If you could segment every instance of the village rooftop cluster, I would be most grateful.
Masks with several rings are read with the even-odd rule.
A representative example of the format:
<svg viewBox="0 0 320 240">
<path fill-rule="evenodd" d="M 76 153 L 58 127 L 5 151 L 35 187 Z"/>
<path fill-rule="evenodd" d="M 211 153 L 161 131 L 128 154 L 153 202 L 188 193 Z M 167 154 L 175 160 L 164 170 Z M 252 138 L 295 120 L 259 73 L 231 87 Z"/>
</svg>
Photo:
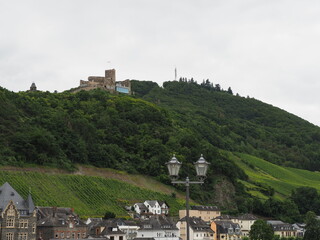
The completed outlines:
<svg viewBox="0 0 320 240">
<path fill-rule="evenodd" d="M 155 200 L 147 200 L 142 203 L 136 203 L 132 206 L 128 206 L 127 209 L 131 214 L 132 220 L 126 220 L 114 218 L 88 218 L 85 222 L 76 214 L 72 208 L 66 208 L 50 206 L 49 207 L 35 206 L 30 192 L 27 199 L 23 199 L 16 190 L 7 182 L 0 187 L 0 210 L 1 214 L 0 221 L 1 227 L 0 240 L 37 240 L 83 239 L 94 240 L 186 240 L 186 210 L 179 210 L 179 219 L 175 220 L 169 216 L 169 207 L 167 203 Z M 190 236 L 190 240 L 238 240 L 248 236 L 251 227 L 257 219 L 254 215 L 248 214 L 236 217 L 227 215 L 223 216 L 220 210 L 215 206 L 191 206 L 189 222 Z M 304 233 L 304 224 L 290 224 L 279 221 L 268 221 L 274 230 L 274 234 L 283 237 L 302 237 Z"/>
</svg>

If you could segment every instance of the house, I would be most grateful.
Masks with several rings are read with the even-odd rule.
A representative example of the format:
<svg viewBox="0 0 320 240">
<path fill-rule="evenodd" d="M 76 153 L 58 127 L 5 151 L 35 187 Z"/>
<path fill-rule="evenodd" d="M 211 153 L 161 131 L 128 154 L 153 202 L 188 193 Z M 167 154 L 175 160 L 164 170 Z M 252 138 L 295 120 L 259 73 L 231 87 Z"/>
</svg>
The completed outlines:
<svg viewBox="0 0 320 240">
<path fill-rule="evenodd" d="M 154 238 L 154 240 L 180 240 L 179 237 L 179 230 L 176 226 L 168 217 L 160 215 L 154 215 L 147 219 L 141 219 L 139 222 L 139 227 L 140 227 L 137 233 L 137 238 Z"/>
<path fill-rule="evenodd" d="M 82 239 L 87 238 L 87 225 L 83 222 L 80 219 L 74 212 L 72 208 L 48 207 L 37 207 L 37 239 L 49 240 L 50 239 Z"/>
<path fill-rule="evenodd" d="M 201 218 L 199 217 L 189 217 L 189 239 L 192 240 L 214 240 L 214 238 L 215 232 L 211 229 L 209 224 Z M 187 238 L 187 233 L 186 228 L 187 230 L 186 223 L 186 217 L 184 217 L 178 221 L 177 226 L 179 228 L 180 232 L 180 236 L 182 240 L 186 240 Z"/>
<path fill-rule="evenodd" d="M 149 210 L 145 205 L 144 203 L 136 203 L 133 205 L 135 212 L 137 212 L 139 214 L 148 213 L 149 211 Z"/>
<path fill-rule="evenodd" d="M 106 238 L 110 240 L 127 240 L 127 238 L 126 233 L 122 231 L 119 227 L 117 222 L 113 219 L 102 219 L 99 221 L 92 221 L 88 226 L 89 237 L 94 238 Z"/>
<path fill-rule="evenodd" d="M 167 203 L 163 201 L 159 201 L 159 203 L 161 210 L 161 214 L 164 215 L 168 215 L 169 213 L 169 207 Z"/>
<path fill-rule="evenodd" d="M 189 216 L 192 217 L 196 217 L 200 218 L 205 221 L 210 222 L 212 218 L 213 219 L 221 215 L 221 211 L 215 206 L 204 206 L 198 205 L 200 206 L 191 206 L 189 212 Z M 186 216 L 186 210 L 179 210 L 179 217 L 180 219 Z"/>
<path fill-rule="evenodd" d="M 0 230 L 0 239 L 11 240 L 36 240 L 36 221 L 37 221 L 35 208 L 30 192 L 27 199 L 25 200 L 20 196 L 16 190 L 12 188 L 10 184 L 7 182 L 0 187 L 0 213 L 1 211 L 0 222 L 1 227 Z"/>
<path fill-rule="evenodd" d="M 146 216 L 147 215 L 168 215 L 169 213 L 169 207 L 165 202 L 154 200 L 147 200 L 142 203 L 135 203 L 133 206 L 134 209 L 138 214 Z"/>
<path fill-rule="evenodd" d="M 281 237 L 296 237 L 297 235 L 297 229 L 295 229 L 293 225 L 288 223 L 285 223 L 281 221 L 277 220 L 270 220 L 266 222 L 271 225 L 275 235 L 279 235 Z"/>
<path fill-rule="evenodd" d="M 305 231 L 306 224 L 304 223 L 295 223 L 291 225 L 294 227 L 292 228 L 296 229 L 297 233 L 297 235 L 295 236 L 303 238 Z"/>
<path fill-rule="evenodd" d="M 242 214 L 244 215 L 236 216 L 238 217 L 227 215 L 222 215 L 214 219 L 216 221 L 223 220 L 227 221 L 231 221 L 234 223 L 240 224 L 239 225 L 241 230 L 242 236 L 244 236 L 248 237 L 251 229 L 251 227 L 258 218 L 255 216 L 251 214 Z"/>
<path fill-rule="evenodd" d="M 239 224 L 228 220 L 216 220 L 212 222 L 211 223 L 211 229 L 216 232 L 214 240 L 240 240 L 242 236 L 240 226 Z"/>
<path fill-rule="evenodd" d="M 144 203 L 144 204 L 148 209 L 148 211 L 156 215 L 160 215 L 161 213 L 161 207 L 158 201 L 154 200 L 146 200 Z"/>
</svg>

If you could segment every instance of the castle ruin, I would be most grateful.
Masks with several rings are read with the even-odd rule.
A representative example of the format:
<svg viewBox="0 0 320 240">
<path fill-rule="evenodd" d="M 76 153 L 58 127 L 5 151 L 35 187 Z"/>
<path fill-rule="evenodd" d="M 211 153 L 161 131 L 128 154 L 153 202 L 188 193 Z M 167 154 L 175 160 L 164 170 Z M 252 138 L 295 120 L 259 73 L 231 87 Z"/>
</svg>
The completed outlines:
<svg viewBox="0 0 320 240">
<path fill-rule="evenodd" d="M 105 75 L 104 77 L 100 76 L 89 76 L 87 81 L 83 80 L 80 80 L 80 85 L 78 88 L 74 89 L 75 92 L 83 90 L 90 90 L 94 89 L 99 88 L 103 89 L 112 93 L 121 92 L 119 93 L 131 94 L 131 84 L 130 80 L 118 81 L 116 81 L 116 71 L 115 69 L 111 69 L 109 70 L 105 70 Z"/>
</svg>

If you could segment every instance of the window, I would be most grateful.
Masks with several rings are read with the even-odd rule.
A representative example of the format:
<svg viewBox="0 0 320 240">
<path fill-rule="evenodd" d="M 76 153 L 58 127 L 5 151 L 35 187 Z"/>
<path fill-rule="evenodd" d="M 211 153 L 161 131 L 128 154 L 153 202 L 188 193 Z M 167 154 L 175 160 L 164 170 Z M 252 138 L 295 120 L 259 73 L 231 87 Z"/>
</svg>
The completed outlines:
<svg viewBox="0 0 320 240">
<path fill-rule="evenodd" d="M 6 227 L 10 227 L 10 228 L 14 227 L 14 225 L 15 217 L 13 216 L 8 216 L 6 220 Z"/>
<path fill-rule="evenodd" d="M 123 236 L 119 236 L 119 240 L 123 240 Z"/>
<path fill-rule="evenodd" d="M 57 232 L 55 235 L 55 238 L 59 238 L 59 234 Z"/>
<path fill-rule="evenodd" d="M 28 228 L 28 220 L 26 219 L 20 219 L 19 222 L 19 228 Z"/>
<path fill-rule="evenodd" d="M 78 240 L 79 239 L 81 238 L 81 234 L 79 232 L 77 235 Z"/>
<path fill-rule="evenodd" d="M 72 239 L 75 239 L 75 233 L 72 233 Z"/>
<path fill-rule="evenodd" d="M 36 223 L 33 223 L 32 228 L 32 233 L 35 234 L 36 232 Z"/>
<path fill-rule="evenodd" d="M 61 238 L 64 238 L 64 232 L 61 233 Z"/>
<path fill-rule="evenodd" d="M 6 233 L 6 240 L 13 240 L 14 236 L 14 234 L 12 233 Z"/>
<path fill-rule="evenodd" d="M 114 236 L 110 236 L 110 240 L 114 240 Z"/>
<path fill-rule="evenodd" d="M 18 240 L 27 240 L 27 233 L 19 233 L 18 236 Z"/>
</svg>

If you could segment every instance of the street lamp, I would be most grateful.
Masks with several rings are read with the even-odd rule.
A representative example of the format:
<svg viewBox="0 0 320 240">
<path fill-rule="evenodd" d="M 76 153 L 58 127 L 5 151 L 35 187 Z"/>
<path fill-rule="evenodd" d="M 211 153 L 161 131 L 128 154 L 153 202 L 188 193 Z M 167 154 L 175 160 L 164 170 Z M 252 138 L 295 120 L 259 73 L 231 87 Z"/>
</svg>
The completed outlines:
<svg viewBox="0 0 320 240">
<path fill-rule="evenodd" d="M 167 163 L 166 164 L 168 168 L 169 174 L 172 180 L 171 183 L 176 184 L 184 184 L 186 187 L 186 220 L 187 236 L 186 240 L 190 240 L 189 219 L 189 188 L 190 184 L 203 184 L 206 177 L 206 175 L 209 163 L 204 159 L 202 153 L 201 156 L 198 160 L 198 161 L 194 163 L 196 169 L 197 177 L 199 181 L 190 181 L 188 176 L 187 176 L 185 181 L 177 181 L 180 168 L 182 164 L 177 159 L 174 154 L 171 160 Z"/>
</svg>

